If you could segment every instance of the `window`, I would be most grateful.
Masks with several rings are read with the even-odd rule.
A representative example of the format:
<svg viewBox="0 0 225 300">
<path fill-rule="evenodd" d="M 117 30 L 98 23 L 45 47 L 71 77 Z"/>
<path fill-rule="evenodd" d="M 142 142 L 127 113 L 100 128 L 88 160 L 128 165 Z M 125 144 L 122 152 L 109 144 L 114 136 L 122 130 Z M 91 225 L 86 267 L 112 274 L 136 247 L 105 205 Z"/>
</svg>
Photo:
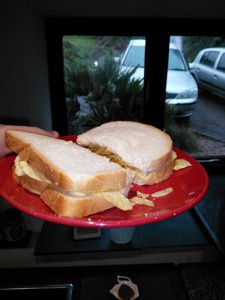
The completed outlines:
<svg viewBox="0 0 225 300">
<path fill-rule="evenodd" d="M 217 70 L 224 72 L 225 72 L 225 53 L 222 55 L 217 67 Z"/>
<path fill-rule="evenodd" d="M 217 58 L 219 54 L 219 52 L 213 51 L 209 51 L 205 52 L 200 61 L 200 63 L 201 63 L 207 66 L 212 67 L 213 67 Z"/>
<path fill-rule="evenodd" d="M 169 56 L 168 69 L 171 70 L 186 70 L 186 66 L 181 56 L 179 51 L 175 49 L 170 49 Z"/>
<path fill-rule="evenodd" d="M 212 102 L 202 87 L 198 90 L 194 84 L 184 89 L 179 83 L 190 70 L 188 64 L 192 62 L 195 56 L 194 49 L 202 50 L 201 38 L 208 38 L 209 47 L 218 46 L 218 42 L 222 44 L 223 31 L 218 29 L 223 27 L 220 20 L 214 20 L 208 24 L 207 20 L 178 20 L 164 20 L 164 27 L 159 26 L 163 20 L 151 19 L 114 19 L 110 18 L 110 30 L 107 26 L 109 19 L 88 18 L 88 22 L 93 25 L 86 29 L 87 19 L 83 18 L 49 18 L 46 22 L 47 41 L 49 57 L 49 73 L 51 93 L 53 127 L 63 135 L 69 134 L 68 121 L 68 103 L 66 102 L 65 79 L 68 74 L 64 67 L 64 58 L 72 49 L 67 48 L 67 53 L 63 52 L 63 41 L 66 42 L 65 37 L 75 37 L 89 36 L 101 40 L 112 37 L 117 38 L 124 44 L 124 51 L 130 40 L 135 39 L 144 39 L 145 47 L 135 58 L 138 66 L 142 66 L 144 53 L 144 79 L 142 83 L 142 93 L 137 98 L 142 107 L 137 117 L 141 122 L 148 123 L 172 133 L 176 146 L 197 158 L 203 165 L 218 171 L 223 170 L 224 162 L 224 137 L 222 131 L 225 125 L 223 119 L 224 104 L 215 94 L 218 90 L 214 94 Z M 215 135 L 210 141 L 214 145 L 209 152 L 200 141 L 210 129 Z M 203 96 L 208 105 L 217 102 L 217 108 L 211 107 L 204 110 L 196 106 L 201 102 Z M 217 56 L 216 50 L 203 59 L 207 64 L 212 66 Z M 92 56 L 92 69 L 98 67 L 101 62 L 98 57 Z M 123 51 L 119 51 L 112 55 L 120 59 Z M 192 39 L 194 47 L 187 44 L 187 38 Z M 180 113 L 186 114 L 186 118 L 179 118 Z M 79 44 L 75 50 L 79 55 Z M 201 121 L 201 116 L 205 116 L 204 122 Z M 187 142 L 192 148 L 186 148 Z M 220 112 L 220 119 L 215 111 Z M 174 114 L 178 115 L 174 122 Z M 171 48 L 175 44 L 176 50 Z M 197 145 L 200 149 L 193 149 Z M 176 85 L 171 81 L 175 79 Z M 128 65 L 134 60 L 129 60 Z M 180 90 L 174 90 L 175 86 Z M 224 90 L 222 85 L 220 91 Z M 76 110 L 75 106 L 70 108 Z M 193 108 L 194 113 L 190 114 Z M 80 62 L 85 62 L 82 58 Z"/>
</svg>

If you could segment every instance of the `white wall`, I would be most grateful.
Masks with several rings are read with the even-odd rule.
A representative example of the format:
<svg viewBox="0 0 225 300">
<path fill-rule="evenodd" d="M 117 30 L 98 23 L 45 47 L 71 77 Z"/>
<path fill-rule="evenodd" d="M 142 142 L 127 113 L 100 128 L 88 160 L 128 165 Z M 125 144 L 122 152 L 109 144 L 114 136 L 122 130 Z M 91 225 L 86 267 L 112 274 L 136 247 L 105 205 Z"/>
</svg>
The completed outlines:
<svg viewBox="0 0 225 300">
<path fill-rule="evenodd" d="M 44 26 L 44 20 L 43 16 L 31 8 L 22 1 L 9 0 L 0 4 L 0 99 L 1 103 L 0 110 L 0 117 L 4 116 L 28 118 L 32 126 L 38 126 L 47 129 L 51 129 L 51 122 L 50 103 L 47 68 L 47 59 Z"/>
</svg>

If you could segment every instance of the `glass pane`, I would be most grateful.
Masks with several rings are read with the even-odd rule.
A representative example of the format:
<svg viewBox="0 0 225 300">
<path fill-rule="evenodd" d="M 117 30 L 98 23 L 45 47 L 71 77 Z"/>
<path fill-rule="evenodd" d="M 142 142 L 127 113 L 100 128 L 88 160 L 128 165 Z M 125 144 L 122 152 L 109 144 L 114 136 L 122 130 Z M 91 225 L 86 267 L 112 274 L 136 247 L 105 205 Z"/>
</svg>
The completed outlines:
<svg viewBox="0 0 225 300">
<path fill-rule="evenodd" d="M 145 54 L 145 40 L 141 37 L 115 36 L 64 36 L 62 42 L 63 47 L 64 69 L 64 82 L 67 107 L 68 134 L 77 134 L 108 121 L 115 120 L 129 120 L 140 121 L 143 98 L 143 85 Z"/>
<path fill-rule="evenodd" d="M 186 70 L 187 68 L 183 60 L 179 51 L 179 50 L 170 48 L 169 51 L 169 57 L 168 66 L 168 70 L 178 70 L 183 71 L 181 70 Z"/>
<path fill-rule="evenodd" d="M 167 94 L 170 89 L 170 99 L 166 101 L 165 128 L 171 135 L 174 141 L 175 146 L 195 157 L 199 158 L 204 157 L 220 156 L 225 156 L 225 81 L 224 66 L 225 48 L 219 48 L 225 46 L 225 38 L 221 37 L 172 36 L 171 41 L 180 52 L 188 65 L 189 70 L 180 71 L 179 68 L 168 71 L 167 78 Z M 169 70 L 172 57 L 171 52 L 169 52 Z"/>
<path fill-rule="evenodd" d="M 225 72 L 225 52 L 221 57 L 218 63 L 217 71 L 218 70 L 224 72 Z"/>
<path fill-rule="evenodd" d="M 212 67 L 213 67 L 217 58 L 219 54 L 219 52 L 217 51 L 206 51 L 202 56 L 200 59 L 200 63 L 207 66 Z"/>
<path fill-rule="evenodd" d="M 131 47 L 130 48 L 125 59 L 124 60 L 124 66 L 130 67 L 134 67 L 138 66 L 144 68 L 145 52 L 145 46 L 143 45 L 133 45 L 135 46 Z"/>
</svg>

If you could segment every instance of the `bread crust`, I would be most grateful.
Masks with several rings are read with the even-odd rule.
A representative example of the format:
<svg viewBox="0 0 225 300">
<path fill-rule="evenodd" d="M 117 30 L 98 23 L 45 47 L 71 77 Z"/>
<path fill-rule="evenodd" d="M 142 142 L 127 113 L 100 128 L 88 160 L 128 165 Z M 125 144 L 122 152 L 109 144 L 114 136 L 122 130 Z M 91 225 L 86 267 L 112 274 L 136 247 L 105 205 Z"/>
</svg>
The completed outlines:
<svg viewBox="0 0 225 300">
<path fill-rule="evenodd" d="M 13 165 L 12 169 L 13 173 L 13 177 L 17 183 L 27 190 L 32 193 L 38 194 L 44 203 L 53 211 L 60 216 L 74 218 L 80 218 L 104 211 L 115 206 L 100 196 L 98 195 L 88 195 L 77 197 L 73 197 L 66 194 L 57 190 L 53 186 L 47 185 L 49 184 L 34 179 L 26 175 L 21 176 L 17 176 L 15 172 L 15 166 Z"/>
<path fill-rule="evenodd" d="M 41 195 L 41 198 L 45 203 L 48 206 L 56 213 L 60 216 L 68 217 L 73 218 L 81 218 L 87 216 L 110 209 L 115 206 L 100 196 L 94 195 L 89 195 L 81 197 L 71 197 L 57 191 L 51 188 L 47 188 Z"/>
<path fill-rule="evenodd" d="M 13 152 L 18 153 L 22 151 L 25 147 L 29 145 L 30 144 L 23 139 L 19 139 L 14 135 L 12 131 L 6 131 L 5 134 L 5 142 L 6 146 L 12 150 Z"/>
<path fill-rule="evenodd" d="M 137 178 L 135 180 L 136 183 L 140 185 L 151 185 L 159 183 L 165 180 L 171 176 L 173 172 L 173 169 L 174 163 L 171 159 L 171 162 L 164 168 L 155 172 L 149 174 L 145 179 L 141 179 Z"/>
</svg>

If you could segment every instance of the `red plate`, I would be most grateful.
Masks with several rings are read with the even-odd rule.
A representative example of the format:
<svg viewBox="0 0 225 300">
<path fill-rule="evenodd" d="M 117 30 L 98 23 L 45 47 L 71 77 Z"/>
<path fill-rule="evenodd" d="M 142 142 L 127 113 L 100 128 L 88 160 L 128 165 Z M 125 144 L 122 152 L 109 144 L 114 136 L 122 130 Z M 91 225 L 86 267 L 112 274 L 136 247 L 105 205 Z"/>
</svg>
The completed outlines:
<svg viewBox="0 0 225 300">
<path fill-rule="evenodd" d="M 174 172 L 168 179 L 161 183 L 150 186 L 142 186 L 134 185 L 130 192 L 129 197 L 134 196 L 138 190 L 146 194 L 151 194 L 169 187 L 173 187 L 173 192 L 163 197 L 153 199 L 150 195 L 148 199 L 154 200 L 154 207 L 136 204 L 131 211 L 125 211 L 115 208 L 110 209 L 104 212 L 95 214 L 91 216 L 79 219 L 73 218 L 61 217 L 56 214 L 36 195 L 29 193 L 16 183 L 12 177 L 11 166 L 15 158 L 15 155 L 4 157 L 0 162 L 0 194 L 7 202 L 19 210 L 32 216 L 46 221 L 70 226 L 91 227 L 103 227 L 107 228 L 114 227 L 121 227 L 141 225 L 164 220 L 175 216 L 186 211 L 198 203 L 206 193 L 209 185 L 207 174 L 205 170 L 195 159 L 174 147 L 174 150 L 177 154 L 178 158 L 183 158 L 190 162 L 192 166 Z M 76 136 L 67 136 L 62 139 L 76 141 Z"/>
</svg>

